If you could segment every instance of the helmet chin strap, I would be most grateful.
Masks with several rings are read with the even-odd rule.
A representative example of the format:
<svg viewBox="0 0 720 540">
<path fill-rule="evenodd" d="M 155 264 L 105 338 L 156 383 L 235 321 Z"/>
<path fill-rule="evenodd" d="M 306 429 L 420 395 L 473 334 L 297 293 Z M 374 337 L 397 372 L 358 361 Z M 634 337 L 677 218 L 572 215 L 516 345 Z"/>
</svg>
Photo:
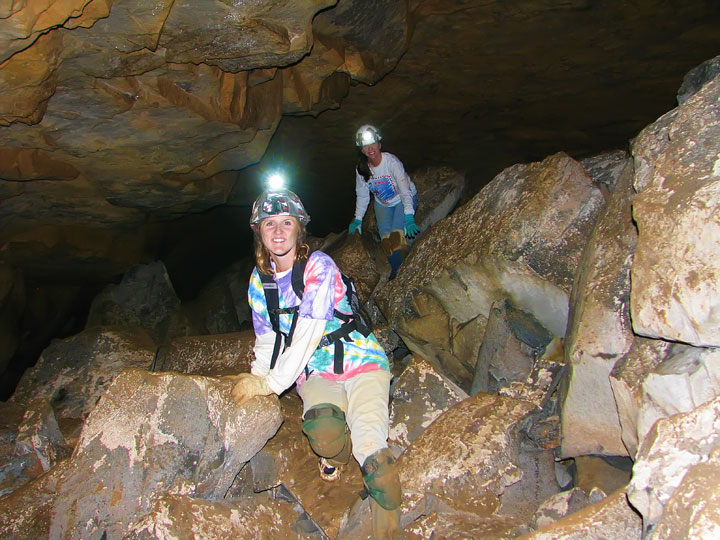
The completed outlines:
<svg viewBox="0 0 720 540">
<path fill-rule="evenodd" d="M 279 255 L 274 255 L 279 258 L 280 258 L 285 256 L 290 253 L 291 250 L 292 252 L 292 248 L 291 248 L 286 251 L 286 252 Z"/>
<path fill-rule="evenodd" d="M 275 263 L 276 271 L 281 272 L 291 268 L 294 262 L 294 256 L 292 261 L 282 261 L 280 260 L 284 258 L 294 250 L 291 248 L 285 252 L 281 254 L 277 254 L 270 252 L 271 257 Z M 288 262 L 287 268 L 281 268 L 283 262 Z"/>
</svg>

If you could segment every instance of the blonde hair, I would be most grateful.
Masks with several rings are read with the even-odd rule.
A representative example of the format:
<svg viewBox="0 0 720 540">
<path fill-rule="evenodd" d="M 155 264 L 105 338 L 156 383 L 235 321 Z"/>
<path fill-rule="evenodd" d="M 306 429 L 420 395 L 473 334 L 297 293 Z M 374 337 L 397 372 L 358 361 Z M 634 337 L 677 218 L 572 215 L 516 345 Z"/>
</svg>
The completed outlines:
<svg viewBox="0 0 720 540">
<path fill-rule="evenodd" d="M 274 271 L 271 265 L 271 255 L 269 251 L 262 242 L 261 236 L 259 231 L 262 221 L 254 231 L 254 246 L 256 265 L 259 273 L 266 275 L 273 275 Z M 305 242 L 306 234 L 306 226 L 293 216 L 298 226 L 296 241 L 296 248 L 295 257 L 293 264 L 297 262 L 308 258 L 310 251 L 310 246 Z"/>
</svg>

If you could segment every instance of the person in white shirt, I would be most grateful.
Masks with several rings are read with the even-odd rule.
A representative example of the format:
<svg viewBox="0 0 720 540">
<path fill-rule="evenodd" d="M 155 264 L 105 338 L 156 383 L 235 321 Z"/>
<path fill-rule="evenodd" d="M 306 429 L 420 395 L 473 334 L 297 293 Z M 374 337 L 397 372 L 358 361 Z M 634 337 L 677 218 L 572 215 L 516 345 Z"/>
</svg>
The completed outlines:
<svg viewBox="0 0 720 540">
<path fill-rule="evenodd" d="M 414 238 L 420 231 L 413 217 L 418 203 L 417 188 L 406 172 L 402 163 L 394 154 L 381 151 L 381 136 L 379 130 L 371 125 L 363 125 L 356 131 L 356 144 L 361 154 L 356 170 L 356 205 L 354 219 L 348 227 L 348 234 L 362 233 L 362 221 L 372 196 L 374 200 L 374 209 L 382 247 L 388 259 L 391 269 L 389 279 L 394 279 L 407 252 L 405 237 Z"/>
</svg>

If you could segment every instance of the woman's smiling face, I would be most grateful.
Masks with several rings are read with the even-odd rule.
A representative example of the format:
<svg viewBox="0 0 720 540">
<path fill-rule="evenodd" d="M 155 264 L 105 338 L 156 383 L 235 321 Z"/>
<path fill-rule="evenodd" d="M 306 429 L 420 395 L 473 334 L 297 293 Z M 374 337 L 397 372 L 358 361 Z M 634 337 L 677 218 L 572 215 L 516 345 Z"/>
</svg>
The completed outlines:
<svg viewBox="0 0 720 540">
<path fill-rule="evenodd" d="M 271 216 L 263 220 L 260 224 L 260 234 L 263 245 L 267 248 L 277 266 L 285 257 L 294 262 L 295 251 L 297 247 L 297 242 L 299 227 L 297 219 L 291 216 L 283 215 Z M 277 270 L 283 270 L 282 267 Z"/>
<path fill-rule="evenodd" d="M 380 155 L 380 143 L 376 142 L 369 145 L 362 146 L 362 152 L 367 157 L 371 164 L 375 164 L 379 161 Z"/>
</svg>

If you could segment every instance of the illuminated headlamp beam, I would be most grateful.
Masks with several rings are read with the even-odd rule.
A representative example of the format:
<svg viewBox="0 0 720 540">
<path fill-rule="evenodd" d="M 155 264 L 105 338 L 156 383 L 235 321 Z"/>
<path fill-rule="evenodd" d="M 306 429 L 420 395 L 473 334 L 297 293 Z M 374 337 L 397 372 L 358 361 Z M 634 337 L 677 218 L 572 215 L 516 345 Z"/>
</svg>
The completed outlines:
<svg viewBox="0 0 720 540">
<path fill-rule="evenodd" d="M 285 184 L 285 179 L 283 175 L 279 173 L 273 173 L 268 176 L 267 180 L 267 184 L 270 189 L 276 190 L 284 188 Z"/>
</svg>

